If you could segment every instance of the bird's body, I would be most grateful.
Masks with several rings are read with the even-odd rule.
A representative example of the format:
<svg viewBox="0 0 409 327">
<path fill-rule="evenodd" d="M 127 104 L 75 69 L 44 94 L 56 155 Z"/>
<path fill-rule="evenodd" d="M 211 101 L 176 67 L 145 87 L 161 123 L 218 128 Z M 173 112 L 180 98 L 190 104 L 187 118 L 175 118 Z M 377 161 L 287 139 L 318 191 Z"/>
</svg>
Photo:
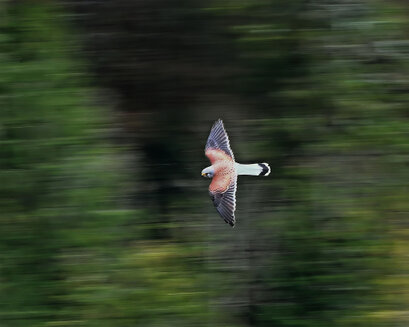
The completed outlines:
<svg viewBox="0 0 409 327">
<path fill-rule="evenodd" d="M 213 192 L 222 192 L 226 191 L 229 185 L 234 181 L 237 176 L 237 172 L 234 160 L 227 154 L 223 150 L 215 149 L 210 148 L 205 152 L 207 156 L 210 160 L 213 166 L 208 167 L 214 171 L 214 176 L 212 182 L 209 187 L 209 190 Z"/>
<path fill-rule="evenodd" d="M 223 122 L 219 119 L 213 126 L 207 141 L 205 149 L 205 153 L 212 165 L 203 169 L 202 176 L 212 178 L 212 182 L 209 186 L 209 193 L 217 210 L 224 220 L 232 226 L 236 223 L 234 214 L 236 206 L 236 200 L 237 176 L 241 175 L 260 176 L 268 176 L 270 172 L 270 166 L 266 163 L 246 164 L 242 164 L 235 162 L 234 156 L 230 146 L 228 137 L 223 125 Z"/>
</svg>

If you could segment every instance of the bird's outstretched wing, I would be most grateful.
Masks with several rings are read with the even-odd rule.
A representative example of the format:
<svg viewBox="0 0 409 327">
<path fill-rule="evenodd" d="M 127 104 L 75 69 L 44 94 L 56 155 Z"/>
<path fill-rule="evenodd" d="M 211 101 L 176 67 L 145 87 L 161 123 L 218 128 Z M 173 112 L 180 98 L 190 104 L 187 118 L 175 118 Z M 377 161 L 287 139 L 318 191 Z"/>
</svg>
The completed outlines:
<svg viewBox="0 0 409 327">
<path fill-rule="evenodd" d="M 235 224 L 235 217 L 234 213 L 236 208 L 236 199 L 237 177 L 231 183 L 227 190 L 225 192 L 221 192 L 217 190 L 213 191 L 211 187 L 209 188 L 209 192 L 215 207 L 223 219 L 227 223 L 233 227 Z"/>
<path fill-rule="evenodd" d="M 235 218 L 234 214 L 236 206 L 236 192 L 237 176 L 234 164 L 234 156 L 231 149 L 228 136 L 224 128 L 222 120 L 219 119 L 214 123 L 207 141 L 205 149 L 205 153 L 211 162 L 214 169 L 214 174 L 212 182 L 209 187 L 209 192 L 215 207 L 225 222 L 234 227 L 235 222 Z"/>
<path fill-rule="evenodd" d="M 211 130 L 206 144 L 205 149 L 206 156 L 208 156 L 213 165 L 213 161 L 218 159 L 213 156 L 209 155 L 209 150 L 221 150 L 224 152 L 234 160 L 234 156 L 232 150 L 231 150 L 228 136 L 224 128 L 222 120 L 218 119 L 214 124 Z"/>
</svg>

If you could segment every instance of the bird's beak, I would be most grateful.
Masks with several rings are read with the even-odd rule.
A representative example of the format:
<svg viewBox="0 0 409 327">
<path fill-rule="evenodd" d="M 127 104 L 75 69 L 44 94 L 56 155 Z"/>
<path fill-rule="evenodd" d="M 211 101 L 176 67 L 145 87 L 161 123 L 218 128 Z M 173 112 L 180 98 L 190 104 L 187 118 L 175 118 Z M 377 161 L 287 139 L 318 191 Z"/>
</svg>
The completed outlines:
<svg viewBox="0 0 409 327">
<path fill-rule="evenodd" d="M 201 173 L 202 176 L 206 176 L 206 173 Z"/>
</svg>

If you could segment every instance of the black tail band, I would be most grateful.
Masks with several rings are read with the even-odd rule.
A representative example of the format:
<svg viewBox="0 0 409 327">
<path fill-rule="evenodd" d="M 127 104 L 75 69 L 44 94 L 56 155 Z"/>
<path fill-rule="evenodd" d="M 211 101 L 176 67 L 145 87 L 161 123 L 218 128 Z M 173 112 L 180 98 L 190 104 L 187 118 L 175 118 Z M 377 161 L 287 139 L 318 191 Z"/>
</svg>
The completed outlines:
<svg viewBox="0 0 409 327">
<path fill-rule="evenodd" d="M 270 170 L 268 166 L 262 163 L 257 164 L 262 168 L 262 170 L 259 175 L 259 176 L 263 176 L 267 174 L 269 171 Z"/>
</svg>

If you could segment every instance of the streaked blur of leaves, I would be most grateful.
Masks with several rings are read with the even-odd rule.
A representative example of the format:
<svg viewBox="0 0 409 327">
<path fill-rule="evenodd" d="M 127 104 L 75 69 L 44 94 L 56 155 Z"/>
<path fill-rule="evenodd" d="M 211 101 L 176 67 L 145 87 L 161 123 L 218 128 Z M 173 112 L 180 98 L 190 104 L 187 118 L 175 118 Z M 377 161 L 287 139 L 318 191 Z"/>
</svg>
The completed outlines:
<svg viewBox="0 0 409 327">
<path fill-rule="evenodd" d="M 409 8 L 404 1 L 297 0 L 209 1 L 161 0 L 76 0 L 68 1 L 2 1 L 0 5 L 0 326 L 289 326 L 306 327 L 329 326 L 407 326 L 409 297 L 408 235 L 409 85 L 408 74 L 409 56 L 408 22 Z M 200 179 L 199 171 L 208 164 L 202 150 L 210 127 L 215 119 L 223 118 L 238 162 L 267 161 L 273 169 L 269 178 L 239 178 L 236 229 L 230 229 L 217 215 L 206 192 L 208 182 Z"/>
</svg>

